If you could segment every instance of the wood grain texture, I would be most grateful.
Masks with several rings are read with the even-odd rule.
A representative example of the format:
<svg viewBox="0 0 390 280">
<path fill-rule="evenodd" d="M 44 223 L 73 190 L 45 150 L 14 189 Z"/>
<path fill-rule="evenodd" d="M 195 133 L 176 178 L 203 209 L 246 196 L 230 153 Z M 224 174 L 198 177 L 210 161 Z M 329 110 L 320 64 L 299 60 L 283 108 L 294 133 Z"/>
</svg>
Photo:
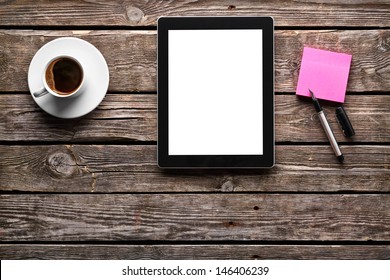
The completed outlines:
<svg viewBox="0 0 390 280">
<path fill-rule="evenodd" d="M 383 194 L 335 195 L 299 194 L 113 194 L 25 195 L 2 195 L 0 197 L 0 220 L 1 238 L 3 242 L 16 241 L 86 241 L 175 240 L 293 240 L 324 240 L 341 241 L 345 240 L 368 241 L 390 241 L 390 196 Z"/>
<path fill-rule="evenodd" d="M 388 0 L 364 1 L 336 1 L 332 0 L 322 1 L 288 1 L 284 0 L 270 1 L 227 1 L 207 0 L 195 1 L 191 0 L 173 1 L 143 1 L 139 0 L 113 1 L 58 1 L 54 6 L 52 1 L 48 0 L 36 2 L 31 0 L 27 1 L 17 0 L 19 1 L 6 1 L 0 7 L 0 25 L 13 26 L 17 25 L 36 26 L 42 25 L 51 26 L 76 25 L 83 26 L 100 25 L 111 26 L 141 26 L 156 25 L 156 20 L 161 16 L 274 16 L 276 26 L 389 26 L 390 22 L 389 10 L 390 6 Z"/>
<path fill-rule="evenodd" d="M 157 137 L 157 99 L 155 94 L 139 94 L 135 95 L 129 94 L 111 94 L 107 95 L 101 104 L 91 113 L 81 118 L 69 120 L 55 118 L 47 114 L 37 106 L 29 94 L 2 94 L 0 97 L 0 139 L 8 141 L 40 141 L 44 142 L 49 141 L 66 141 L 70 142 L 85 141 L 99 141 L 97 142 L 130 140 L 133 141 L 155 141 Z"/>
<path fill-rule="evenodd" d="M 28 94 L 0 94 L 0 140 L 7 141 L 37 141 L 48 142 L 53 141 L 80 142 L 157 141 L 157 98 L 155 94 L 108 94 L 100 105 L 93 112 L 82 118 L 70 120 L 63 120 L 48 115 L 39 108 Z M 334 115 L 335 107 L 328 104 L 322 103 L 330 124 L 338 141 L 351 143 L 366 142 L 390 142 L 390 95 L 351 95 L 346 98 L 345 108 L 357 134 L 352 138 L 344 137 Z M 298 98 L 294 95 L 276 95 L 275 100 L 275 130 L 277 142 L 328 142 L 312 103 L 307 99 Z"/>
<path fill-rule="evenodd" d="M 278 245 L 34 245 L 14 244 L 8 245 L 0 245 L 0 259 L 55 259 L 59 260 L 68 259 L 75 259 L 138 260 L 142 259 L 165 260 L 228 259 L 251 260 L 262 259 L 266 260 L 275 259 L 281 259 L 310 260 L 314 259 L 363 260 L 381 260 L 390 259 L 390 246 L 386 245 Z"/>
<path fill-rule="evenodd" d="M 386 0 L 365 1 L 313 0 L 218 1 L 214 0 L 133 1 L 69 0 L 62 1 L 0 0 L 0 121 L 0 259 L 390 259 L 390 82 L 390 2 Z M 156 106 L 157 48 L 155 24 L 159 16 L 217 16 L 252 16 L 269 15 L 275 17 L 275 96 L 276 166 L 269 170 L 161 170 L 156 166 L 157 110 Z M 47 115 L 34 102 L 28 93 L 27 76 L 29 64 L 37 50 L 53 39 L 66 36 L 82 38 L 94 44 L 106 58 L 110 73 L 109 93 L 97 109 L 83 118 L 72 120 L 62 120 Z M 329 145 L 311 103 L 294 95 L 304 46 L 353 54 L 345 107 L 357 133 L 353 139 L 344 138 L 335 120 L 333 105 L 323 104 L 346 159 L 345 164 L 338 163 Z"/>
<path fill-rule="evenodd" d="M 110 81 L 109 90 L 119 92 L 156 92 L 156 50 L 156 31 L 101 30 L 97 31 L 80 30 L 66 31 L 0 30 L 0 88 L 0 92 L 14 91 L 28 91 L 27 76 L 29 64 L 35 53 L 46 43 L 58 37 L 72 36 L 84 39 L 92 43 L 102 52 L 108 63 L 110 74 Z M 295 92 L 300 66 L 303 47 L 308 46 L 341 52 L 351 53 L 353 57 L 347 91 L 352 92 L 390 92 L 390 30 L 286 30 L 282 31 L 276 30 L 275 35 L 275 92 Z"/>
<path fill-rule="evenodd" d="M 0 146 L 0 191 L 48 192 L 59 192 L 63 193 L 92 192 L 116 193 L 123 192 L 250 192 L 335 192 L 339 191 L 390 192 L 390 146 L 341 146 L 346 158 L 344 164 L 339 164 L 330 147 L 326 146 L 276 146 L 276 166 L 271 170 L 162 170 L 157 167 L 156 154 L 156 146 L 62 145 L 52 146 Z"/>
</svg>

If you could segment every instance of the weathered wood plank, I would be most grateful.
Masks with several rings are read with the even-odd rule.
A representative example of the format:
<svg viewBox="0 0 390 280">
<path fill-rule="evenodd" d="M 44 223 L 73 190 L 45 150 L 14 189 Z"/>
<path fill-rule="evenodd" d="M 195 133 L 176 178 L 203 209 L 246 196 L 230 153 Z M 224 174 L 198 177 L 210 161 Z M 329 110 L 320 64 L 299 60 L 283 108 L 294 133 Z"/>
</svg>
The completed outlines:
<svg viewBox="0 0 390 280">
<path fill-rule="evenodd" d="M 155 94 L 139 94 L 135 95 L 111 94 L 107 95 L 101 104 L 91 113 L 81 118 L 69 120 L 59 119 L 51 116 L 46 113 L 37 106 L 29 94 L 2 94 L 0 97 L 0 139 L 14 141 L 68 141 L 72 142 L 77 141 L 121 141 L 125 140 L 138 141 L 155 141 L 157 137 L 157 99 Z"/>
<path fill-rule="evenodd" d="M 25 25 L 29 26 L 40 25 L 58 26 L 69 25 L 89 26 L 93 25 L 122 26 L 137 26 L 156 25 L 157 18 L 163 15 L 168 16 L 254 16 L 265 15 L 274 16 L 276 26 L 389 26 L 390 19 L 389 12 L 390 6 L 388 0 L 378 0 L 367 3 L 363 1 L 296 1 L 292 2 L 283 0 L 273 1 L 226 1 L 209 0 L 197 1 L 142 1 L 138 0 L 114 1 L 58 1 L 54 6 L 50 0 L 42 1 L 9 1 L 0 5 L 0 25 Z"/>
<path fill-rule="evenodd" d="M 0 140 L 7 141 L 43 141 L 47 142 L 54 141 L 82 142 L 133 141 L 157 141 L 157 99 L 155 94 L 108 94 L 98 108 L 83 118 L 71 120 L 63 120 L 52 117 L 45 113 L 35 104 L 30 95 L 26 94 L 0 94 Z M 390 95 L 374 95 L 370 96 L 358 95 L 351 95 L 346 98 L 345 108 L 357 134 L 351 139 L 344 137 L 334 115 L 334 107 L 324 104 L 324 109 L 327 113 L 330 124 L 339 142 L 390 142 L 390 113 L 389 109 Z M 328 142 L 312 104 L 309 100 L 297 98 L 293 95 L 276 95 L 275 100 L 275 129 L 277 142 Z"/>
<path fill-rule="evenodd" d="M 111 194 L 49 195 L 0 195 L 0 220 L 1 238 L 3 242 L 16 241 L 78 241 L 171 240 L 321 240 L 341 241 L 345 240 L 368 241 L 390 241 L 390 196 L 384 194 L 354 195 L 280 194 Z"/>
<path fill-rule="evenodd" d="M 347 160 L 342 165 L 338 163 L 330 147 L 318 146 L 276 146 L 276 166 L 270 170 L 195 170 L 165 171 L 158 168 L 156 162 L 156 146 L 67 145 L 55 145 L 53 146 L 0 146 L 0 191 L 53 192 L 106 192 L 244 192 L 280 192 L 309 191 L 313 192 L 358 191 L 390 192 L 390 146 L 341 146 Z"/>
<path fill-rule="evenodd" d="M 264 259 L 268 260 L 273 259 L 309 259 L 370 260 L 368 259 L 379 260 L 390 259 L 390 246 L 386 245 L 289 245 L 35 245 L 13 244 L 12 245 L 2 244 L 0 247 L 0 259 L 7 259 L 111 259 L 135 260 L 138 259 L 173 260 L 216 259 L 238 259 L 243 260 Z"/>
<path fill-rule="evenodd" d="M 78 37 L 86 40 L 93 44 L 101 51 L 107 62 L 110 73 L 110 84 L 109 89 L 113 91 L 151 91 L 156 90 L 156 31 L 85 31 L 81 30 L 71 31 L 36 31 L 0 30 L 0 56 L 0 91 L 28 91 L 27 78 L 29 65 L 34 55 L 42 45 L 58 37 Z"/>
<path fill-rule="evenodd" d="M 102 52 L 106 59 L 110 70 L 110 82 L 109 91 L 145 91 L 149 92 L 156 91 L 156 31 L 137 31 L 117 30 L 85 31 L 81 30 L 71 31 L 52 31 L 0 30 L 0 87 L 0 91 L 28 91 L 27 82 L 27 75 L 29 63 L 37 50 L 47 42 L 58 37 L 71 36 L 79 37 L 92 43 Z M 335 51 L 351 53 L 353 58 L 347 91 L 352 92 L 390 92 L 390 30 L 347 30 L 343 31 L 327 30 L 286 30 L 284 31 L 276 31 L 275 38 L 276 53 L 275 58 L 275 88 L 277 92 L 295 92 L 299 71 L 303 47 L 308 46 L 321 48 Z"/>
</svg>

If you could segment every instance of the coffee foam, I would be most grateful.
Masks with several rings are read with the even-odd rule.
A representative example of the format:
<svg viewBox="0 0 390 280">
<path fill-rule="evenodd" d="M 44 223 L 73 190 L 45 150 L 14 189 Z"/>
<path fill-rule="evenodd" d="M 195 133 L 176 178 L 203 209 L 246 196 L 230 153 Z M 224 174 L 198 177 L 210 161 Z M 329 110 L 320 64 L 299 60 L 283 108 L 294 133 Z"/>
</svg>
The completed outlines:
<svg viewBox="0 0 390 280">
<path fill-rule="evenodd" d="M 53 70 L 54 66 L 60 59 L 55 59 L 57 60 L 52 61 L 49 65 L 46 70 L 45 76 L 46 82 L 48 86 L 51 90 L 56 91 L 55 84 L 55 82 Z"/>
</svg>

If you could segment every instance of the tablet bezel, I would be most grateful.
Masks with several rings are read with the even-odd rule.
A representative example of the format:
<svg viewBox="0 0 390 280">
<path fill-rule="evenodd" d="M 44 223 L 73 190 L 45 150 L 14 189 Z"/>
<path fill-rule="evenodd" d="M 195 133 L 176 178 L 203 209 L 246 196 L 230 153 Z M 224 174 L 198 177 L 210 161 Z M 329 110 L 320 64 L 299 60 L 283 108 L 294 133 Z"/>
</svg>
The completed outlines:
<svg viewBox="0 0 390 280">
<path fill-rule="evenodd" d="M 158 20 L 158 80 L 157 84 L 158 98 L 158 166 L 162 168 L 271 168 L 274 164 L 274 85 L 274 26 L 272 17 L 160 17 Z M 168 150 L 168 69 L 168 31 L 171 30 L 201 30 L 213 29 L 261 29 L 263 36 L 263 129 L 263 155 L 169 155 Z"/>
</svg>

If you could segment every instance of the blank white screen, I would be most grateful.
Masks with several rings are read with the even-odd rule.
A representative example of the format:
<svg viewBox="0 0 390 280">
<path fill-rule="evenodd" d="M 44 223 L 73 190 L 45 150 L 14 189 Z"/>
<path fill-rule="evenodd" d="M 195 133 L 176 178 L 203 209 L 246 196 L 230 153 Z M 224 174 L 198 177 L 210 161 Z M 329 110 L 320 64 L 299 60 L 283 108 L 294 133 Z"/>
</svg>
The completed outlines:
<svg viewBox="0 0 390 280">
<path fill-rule="evenodd" d="M 168 128 L 168 155 L 263 155 L 263 117 L 262 44 L 262 30 L 254 30 L 168 30 L 168 37 Z"/>
</svg>

